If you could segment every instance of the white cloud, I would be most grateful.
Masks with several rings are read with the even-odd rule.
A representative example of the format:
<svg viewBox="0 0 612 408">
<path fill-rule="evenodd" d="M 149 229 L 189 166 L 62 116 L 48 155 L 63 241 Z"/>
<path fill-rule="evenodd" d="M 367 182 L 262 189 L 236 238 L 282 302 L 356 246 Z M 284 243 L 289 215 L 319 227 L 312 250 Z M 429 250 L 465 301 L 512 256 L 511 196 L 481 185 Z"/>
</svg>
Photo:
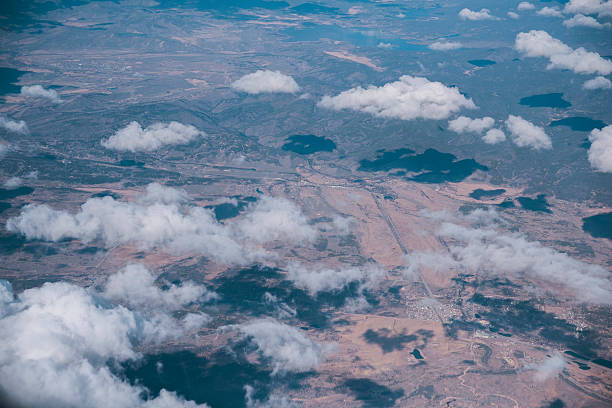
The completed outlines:
<svg viewBox="0 0 612 408">
<path fill-rule="evenodd" d="M 0 319 L 4 318 L 10 311 L 11 302 L 13 302 L 14 298 L 13 289 L 11 283 L 5 280 L 0 279 Z"/>
<path fill-rule="evenodd" d="M 538 30 L 532 30 L 529 32 L 522 32 L 518 34 L 515 39 L 515 49 L 529 57 L 550 57 L 554 55 L 561 55 L 570 54 L 573 50 L 568 46 L 559 40 L 554 38 L 544 31 Z"/>
<path fill-rule="evenodd" d="M 105 148 L 114 150 L 135 152 L 140 151 L 152 151 L 167 145 L 186 144 L 205 134 L 191 125 L 187 125 L 174 121 L 167 123 L 155 123 L 143 129 L 138 122 L 134 121 L 125 127 L 119 130 L 107 139 L 103 139 L 101 143 Z"/>
<path fill-rule="evenodd" d="M 526 367 L 527 369 L 531 369 L 535 370 L 534 377 L 537 381 L 544 381 L 550 378 L 556 377 L 566 366 L 566 362 L 563 356 L 560 353 L 556 352 L 550 356 L 545 359 L 540 363 L 536 365 L 531 365 Z"/>
<path fill-rule="evenodd" d="M 0 382 L 8 396 L 19 404 L 35 408 L 86 407 L 97 408 L 113 406 L 119 408 L 154 408 L 205 407 L 183 399 L 172 392 L 162 390 L 157 398 L 146 400 L 140 398 L 146 389 L 138 385 L 132 385 L 113 374 L 107 364 L 112 361 L 118 363 L 139 359 L 142 355 L 136 350 L 141 346 L 152 345 L 184 334 L 178 321 L 160 330 L 160 324 L 165 325 L 174 319 L 166 315 L 165 320 L 152 317 L 148 317 L 112 303 L 87 290 L 68 283 L 45 283 L 42 287 L 25 290 L 15 300 L 7 284 L 0 285 L 0 310 L 3 314 L 0 318 Z"/>
<path fill-rule="evenodd" d="M 380 48 L 386 49 L 390 49 L 394 46 L 390 43 L 386 43 L 380 42 L 377 47 Z"/>
<path fill-rule="evenodd" d="M 245 398 L 246 408 L 299 408 L 302 406 L 293 402 L 285 396 L 274 393 L 268 396 L 265 401 L 255 400 L 255 392 L 254 388 L 248 385 L 245 385 Z"/>
<path fill-rule="evenodd" d="M 243 325 L 235 326 L 244 336 L 249 338 L 258 348 L 259 353 L 266 359 L 270 360 L 273 368 L 273 375 L 282 374 L 289 372 L 305 372 L 317 368 L 334 349 L 333 345 L 327 344 L 320 344 L 309 339 L 304 333 L 297 329 L 272 319 L 258 319 Z"/>
<path fill-rule="evenodd" d="M 550 17 L 556 17 L 563 18 L 563 13 L 556 7 L 543 7 L 543 8 L 537 11 L 536 14 L 541 16 Z"/>
<path fill-rule="evenodd" d="M 546 69 L 560 68 L 561 69 L 570 69 L 579 74 L 592 74 L 597 73 L 602 75 L 606 75 L 612 73 L 612 62 L 603 58 L 597 53 L 587 51 L 581 47 L 575 50 L 565 44 L 559 40 L 554 38 L 544 31 L 538 30 L 531 30 L 533 31 L 520 33 L 516 36 L 515 45 L 515 49 L 528 57 L 544 57 L 548 58 L 550 62 Z"/>
<path fill-rule="evenodd" d="M 506 140 L 506 137 L 503 131 L 499 129 L 491 129 L 487 131 L 487 132 L 482 138 L 485 143 L 490 144 L 496 144 L 502 142 Z"/>
<path fill-rule="evenodd" d="M 285 303 L 280 301 L 277 297 L 268 292 L 264 292 L 263 301 L 273 309 L 273 313 L 270 313 L 277 316 L 281 319 L 292 318 L 296 316 L 297 312 L 294 308 L 292 308 Z"/>
<path fill-rule="evenodd" d="M 467 8 L 463 8 L 458 14 L 461 19 L 474 21 L 479 20 L 497 20 L 498 18 L 490 14 L 490 10 L 484 8 L 479 11 L 473 11 Z"/>
<path fill-rule="evenodd" d="M 259 70 L 254 73 L 248 74 L 233 82 L 230 87 L 235 90 L 251 94 L 270 93 L 294 93 L 299 91 L 300 87 L 292 77 L 281 73 L 281 71 Z"/>
<path fill-rule="evenodd" d="M 290 263 L 287 267 L 287 279 L 293 282 L 295 286 L 307 290 L 311 295 L 315 295 L 320 292 L 338 290 L 342 289 L 353 282 L 359 282 L 360 286 L 360 290 L 371 287 L 384 275 L 384 270 L 378 266 L 373 264 L 369 264 L 361 267 L 346 267 L 339 269 L 331 269 L 324 266 L 317 266 L 311 269 L 308 268 L 299 263 Z"/>
<path fill-rule="evenodd" d="M 29 130 L 24 120 L 18 121 L 14 121 L 7 118 L 3 116 L 0 116 L 0 127 L 10 132 L 22 134 L 28 134 Z"/>
<path fill-rule="evenodd" d="M 462 95 L 457 88 L 448 87 L 439 82 L 431 82 L 426 78 L 404 75 L 397 81 L 388 83 L 380 87 L 370 85 L 368 88 L 356 87 L 343 92 L 336 96 L 324 96 L 317 106 L 336 110 L 349 109 L 371 114 L 378 117 L 411 120 L 420 118 L 429 119 L 444 119 L 463 108 L 472 109 L 476 107 L 472 100 Z"/>
<path fill-rule="evenodd" d="M 434 252 L 420 252 L 416 251 L 408 253 L 405 257 L 407 266 L 403 273 L 406 278 L 416 282 L 418 279 L 418 273 L 425 268 L 430 268 L 437 271 L 450 270 L 459 268 L 459 263 L 446 254 Z"/>
<path fill-rule="evenodd" d="M 237 225 L 240 235 L 253 242 L 262 243 L 280 240 L 286 242 L 313 242 L 317 236 L 317 231 L 308 224 L 308 220 L 299 207 L 287 200 L 269 197 L 262 197 L 249 209 L 251 209 Z"/>
<path fill-rule="evenodd" d="M 350 234 L 352 225 L 353 219 L 352 217 L 347 217 L 335 214 L 332 220 L 332 225 L 335 230 L 341 235 L 346 235 Z"/>
<path fill-rule="evenodd" d="M 205 302 L 217 298 L 216 294 L 208 291 L 205 287 L 188 281 L 179 286 L 175 284 L 166 283 L 166 289 L 162 290 L 154 284 L 156 279 L 148 269 L 142 264 L 131 264 L 108 278 L 103 293 L 106 298 L 128 305 L 134 308 L 161 308 L 172 311 L 180 309 L 190 304 L 198 302 Z"/>
<path fill-rule="evenodd" d="M 48 99 L 54 103 L 61 103 L 62 101 L 58 94 L 55 90 L 43 88 L 41 85 L 35 85 L 31 86 L 23 86 L 21 89 L 21 95 L 25 97 L 42 98 Z"/>
<path fill-rule="evenodd" d="M 472 229 L 446 220 L 441 225 L 436 235 L 449 242 L 448 252 L 413 252 L 407 257 L 408 265 L 407 274 L 412 275 L 423 267 L 439 270 L 456 270 L 463 273 L 472 273 L 493 276 L 528 277 L 568 288 L 579 301 L 596 304 L 612 304 L 612 283 L 609 272 L 601 266 L 582 262 L 554 249 L 543 246 L 538 241 L 530 241 L 520 233 L 503 233 L 486 224 Z M 486 217 L 480 217 L 478 224 L 485 222 L 489 215 L 485 213 Z"/>
<path fill-rule="evenodd" d="M 8 189 L 15 189 L 19 187 L 23 184 L 23 180 L 21 178 L 17 177 L 12 177 L 10 178 L 4 182 L 3 186 Z"/>
<path fill-rule="evenodd" d="M 565 5 L 564 10 L 565 12 L 571 14 L 583 14 L 587 15 L 592 14 L 596 14 L 600 17 L 612 17 L 612 1 L 606 0 L 571 0 Z"/>
<path fill-rule="evenodd" d="M 459 42 L 447 41 L 440 41 L 430 44 L 429 47 L 430 49 L 440 51 L 445 51 L 458 49 L 463 47 L 463 44 Z"/>
<path fill-rule="evenodd" d="M 9 145 L 6 143 L 0 142 L 0 159 L 4 158 L 4 156 L 8 153 L 9 149 Z"/>
<path fill-rule="evenodd" d="M 591 145 L 588 151 L 588 159 L 593 169 L 601 172 L 612 173 L 612 125 L 608 125 L 602 129 L 593 129 L 590 134 L 589 138 Z"/>
<path fill-rule="evenodd" d="M 599 29 L 609 28 L 612 27 L 611 23 L 607 22 L 603 24 L 599 22 L 593 17 L 587 16 L 581 14 L 577 14 L 571 18 L 563 21 L 563 25 L 569 28 L 578 27 L 587 27 Z"/>
<path fill-rule="evenodd" d="M 583 88 L 588 90 L 603 89 L 612 89 L 612 81 L 602 76 L 599 76 L 592 79 L 588 80 L 583 84 Z"/>
<path fill-rule="evenodd" d="M 520 17 L 519 14 L 518 14 L 514 12 L 511 11 L 507 12 L 508 17 L 512 18 L 513 19 L 518 19 Z"/>
<path fill-rule="evenodd" d="M 512 140 L 518 147 L 530 147 L 536 150 L 543 149 L 552 149 L 552 143 L 550 137 L 545 132 L 543 128 L 535 125 L 519 116 L 509 115 L 508 119 L 505 122 L 506 127 L 512 136 Z"/>
<path fill-rule="evenodd" d="M 174 204 L 182 204 L 191 201 L 191 197 L 184 190 L 165 186 L 158 183 L 151 183 L 147 185 L 143 194 L 137 197 L 137 202 L 141 204 L 150 205 L 157 203 L 169 205 Z"/>
<path fill-rule="evenodd" d="M 18 216 L 7 221 L 7 229 L 24 235 L 29 239 L 40 239 L 50 241 L 57 241 L 68 238 L 77 238 L 86 243 L 98 240 L 107 247 L 133 244 L 142 249 L 160 248 L 177 254 L 196 253 L 208 257 L 217 262 L 228 264 L 243 264 L 266 258 L 270 255 L 258 246 L 275 240 L 296 244 L 315 241 L 318 232 L 309 225 L 307 219 L 296 205 L 283 198 L 264 197 L 248 207 L 244 216 L 234 221 L 224 224 L 217 222 L 211 210 L 184 203 L 184 193 L 170 188 L 153 185 L 148 186 L 147 191 L 134 202 L 117 201 L 113 197 L 89 198 L 76 214 L 52 209 L 46 205 L 27 205 Z"/>
<path fill-rule="evenodd" d="M 470 132 L 474 133 L 481 134 L 486 130 L 491 128 L 494 124 L 494 119 L 490 117 L 485 117 L 478 119 L 472 119 L 464 116 L 460 116 L 455 119 L 449 121 L 449 129 L 457 133 L 461 133 Z"/>
<path fill-rule="evenodd" d="M 520 2 L 517 7 L 517 10 L 522 11 L 527 10 L 531 10 L 535 9 L 535 6 L 531 3 L 523 1 L 524 2 Z"/>
</svg>

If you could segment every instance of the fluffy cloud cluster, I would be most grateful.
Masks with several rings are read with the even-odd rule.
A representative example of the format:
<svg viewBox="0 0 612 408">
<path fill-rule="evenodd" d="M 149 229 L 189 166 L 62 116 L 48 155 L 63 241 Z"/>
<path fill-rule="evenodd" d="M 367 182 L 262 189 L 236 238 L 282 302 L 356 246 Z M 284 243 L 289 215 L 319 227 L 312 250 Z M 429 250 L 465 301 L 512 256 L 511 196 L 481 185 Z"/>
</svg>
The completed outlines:
<svg viewBox="0 0 612 408">
<path fill-rule="evenodd" d="M 519 116 L 509 115 L 508 119 L 505 122 L 506 127 L 510 133 L 515 144 L 520 147 L 530 147 L 536 150 L 552 148 L 552 143 L 550 138 L 541 127 L 535 125 Z"/>
<path fill-rule="evenodd" d="M 22 86 L 20 94 L 25 97 L 40 98 L 48 99 L 54 103 L 61 103 L 62 101 L 58 94 L 55 90 L 43 88 L 41 85 L 35 85 L 31 86 Z"/>
<path fill-rule="evenodd" d="M 577 14 L 571 18 L 563 21 L 563 25 L 569 28 L 578 27 L 587 27 L 599 29 L 609 28 L 612 27 L 612 24 L 608 22 L 602 24 L 592 17 L 583 15 L 581 14 Z"/>
<path fill-rule="evenodd" d="M 502 130 L 498 129 L 491 129 L 486 132 L 486 133 L 482 138 L 485 143 L 490 144 L 496 144 L 502 142 L 506 140 L 506 136 L 504 132 Z"/>
<path fill-rule="evenodd" d="M 523 1 L 524 2 L 520 2 L 517 7 L 517 10 L 522 11 L 527 10 L 531 10 L 535 9 L 535 6 L 531 3 Z"/>
<path fill-rule="evenodd" d="M 343 92 L 336 96 L 324 96 L 317 106 L 336 110 L 349 109 L 371 114 L 378 117 L 411 120 L 420 118 L 427 119 L 444 119 L 463 108 L 472 109 L 476 107 L 472 100 L 462 95 L 457 88 L 448 87 L 441 83 L 429 81 L 427 78 L 404 75 L 397 81 L 388 83 L 380 87 L 370 86 L 368 88 L 356 87 Z"/>
<path fill-rule="evenodd" d="M 444 270 L 453 269 L 461 272 L 501 276 L 528 277 L 569 288 L 580 301 L 597 304 L 612 304 L 612 283 L 610 274 L 604 267 L 581 262 L 553 249 L 542 246 L 539 242 L 527 240 L 523 235 L 516 233 L 503 233 L 488 225 L 475 228 L 467 227 L 448 221 L 444 221 L 436 234 L 449 242 L 448 252 L 441 253 L 421 252 L 412 253 L 407 257 L 408 265 L 407 274 L 413 274 L 422 268 L 430 268 L 436 270 Z"/>
<path fill-rule="evenodd" d="M 302 332 L 295 328 L 271 319 L 258 319 L 246 324 L 234 327 L 256 345 L 261 356 L 270 361 L 273 368 L 273 375 L 282 374 L 289 372 L 305 372 L 316 368 L 324 361 L 327 355 L 333 351 L 334 346 L 320 344 L 311 340 Z"/>
<path fill-rule="evenodd" d="M 296 205 L 288 200 L 268 197 L 263 197 L 252 207 L 252 211 L 250 211 L 239 221 L 238 226 L 240 236 L 247 240 L 261 244 L 272 241 L 281 240 L 288 242 L 313 242 L 317 236 L 317 231 L 308 225 L 308 219 Z"/>
<path fill-rule="evenodd" d="M 473 11 L 467 8 L 463 8 L 458 14 L 461 19 L 474 21 L 481 20 L 497 20 L 498 18 L 490 14 L 490 10 L 485 8 L 484 8 L 479 11 Z"/>
<path fill-rule="evenodd" d="M 488 131 L 481 137 L 485 143 L 492 144 L 500 143 L 506 139 L 506 137 L 503 131 L 499 129 L 491 129 L 495 122 L 493 118 L 489 117 L 485 117 L 478 119 L 472 119 L 464 116 L 460 116 L 455 119 L 449 121 L 449 129 L 457 133 L 464 133 L 469 132 L 481 135 L 486 131 Z"/>
<path fill-rule="evenodd" d="M 192 327 L 185 326 L 194 319 L 176 320 L 163 310 L 152 311 L 147 309 L 131 310 L 110 300 L 99 294 L 68 283 L 46 283 L 41 287 L 25 290 L 16 299 L 7 281 L 0 281 L 0 383 L 10 399 L 23 406 L 52 408 L 67 407 L 81 407 L 154 408 L 205 407 L 183 399 L 172 392 L 162 390 L 157 398 L 147 400 L 143 399 L 146 389 L 139 385 L 132 385 L 115 375 L 109 368 L 108 362 L 120 363 L 141 358 L 140 347 L 150 346 L 185 335 Z M 195 300 L 192 296 L 185 300 Z"/>
<path fill-rule="evenodd" d="M 602 58 L 597 52 L 589 52 L 581 47 L 574 50 L 561 41 L 550 36 L 546 31 L 536 30 L 520 33 L 516 36 L 515 43 L 515 49 L 528 57 L 543 57 L 548 58 L 550 62 L 547 68 L 569 69 L 580 74 L 594 74 L 607 75 L 612 73 L 612 61 Z"/>
<path fill-rule="evenodd" d="M 140 151 L 152 151 L 166 145 L 172 145 L 185 144 L 189 143 L 195 139 L 205 134 L 191 125 L 187 125 L 174 121 L 167 123 L 155 123 L 143 129 L 138 122 L 134 121 L 125 127 L 119 130 L 107 139 L 103 139 L 101 143 L 105 148 L 114 150 L 135 152 Z"/>
<path fill-rule="evenodd" d="M 10 132 L 22 134 L 28 134 L 29 132 L 27 125 L 23 120 L 17 121 L 11 120 L 3 116 L 0 116 L 0 128 L 4 129 Z"/>
<path fill-rule="evenodd" d="M 557 17 L 562 18 L 563 16 L 562 12 L 556 7 L 543 7 L 543 8 L 537 11 L 536 14 L 546 17 Z"/>
<path fill-rule="evenodd" d="M 235 90 L 251 94 L 270 93 L 294 93 L 299 91 L 300 87 L 293 78 L 278 71 L 263 70 L 259 70 L 253 73 L 248 74 L 233 82 L 230 87 Z"/>
<path fill-rule="evenodd" d="M 4 188 L 11 189 L 15 189 L 19 187 L 23 184 L 23 180 L 19 177 L 11 177 L 3 183 Z"/>
<path fill-rule="evenodd" d="M 596 14 L 600 17 L 612 17 L 612 1 L 606 0 L 571 0 L 565 5 L 564 10 L 565 12 L 571 14 L 583 14 L 587 15 L 592 14 Z"/>
<path fill-rule="evenodd" d="M 457 133 L 461 133 L 470 132 L 478 134 L 482 134 L 486 130 L 491 128 L 494 124 L 494 119 L 490 117 L 485 117 L 478 119 L 472 119 L 464 116 L 460 116 L 457 118 L 449 121 L 449 129 Z"/>
<path fill-rule="evenodd" d="M 156 279 L 148 269 L 143 264 L 131 264 L 108 278 L 103 293 L 106 298 L 137 308 L 161 308 L 172 311 L 178 310 L 189 304 L 197 302 L 206 302 L 216 298 L 216 294 L 207 290 L 204 286 L 198 285 L 191 282 L 186 282 L 181 285 L 166 283 L 166 289 L 162 290 L 154 284 Z"/>
<path fill-rule="evenodd" d="M 598 76 L 590 80 L 585 81 L 584 85 L 583 83 L 583 88 L 587 90 L 604 89 L 612 89 L 612 81 L 602 76 Z"/>
<path fill-rule="evenodd" d="M 593 129 L 590 134 L 589 138 L 591 145 L 588 151 L 588 159 L 593 169 L 601 172 L 612 173 L 612 125 L 609 125 L 600 130 L 598 129 Z"/>
<path fill-rule="evenodd" d="M 88 199 L 76 214 L 64 211 L 55 210 L 46 205 L 27 205 L 18 216 L 7 221 L 7 230 L 25 235 L 29 239 L 39 239 L 49 241 L 57 241 L 68 238 L 75 238 L 87 243 L 97 240 L 107 247 L 123 245 L 135 245 L 142 249 L 161 248 L 177 254 L 197 253 L 224 264 L 245 264 L 269 256 L 259 245 L 276 240 L 296 244 L 315 241 L 318 233 L 295 204 L 283 198 L 263 197 L 247 209 L 245 215 L 234 222 L 224 224 L 217 222 L 212 211 L 186 202 L 188 198 L 184 192 L 154 183 L 149 185 L 146 192 L 133 202 L 119 201 L 110 196 Z"/>
<path fill-rule="evenodd" d="M 438 51 L 445 51 L 458 49 L 463 47 L 463 44 L 459 42 L 447 41 L 442 42 L 438 41 L 431 44 L 429 46 L 430 49 Z"/>
<path fill-rule="evenodd" d="M 514 12 L 511 11 L 507 12 L 508 17 L 512 18 L 513 19 L 518 19 L 520 17 L 519 14 L 518 14 Z"/>
<path fill-rule="evenodd" d="M 520 147 L 530 147 L 534 149 L 549 149 L 553 147 L 549 136 L 545 133 L 543 128 L 534 125 L 519 116 L 510 115 L 505 122 L 506 127 L 513 137 L 512 139 L 515 144 Z M 455 119 L 449 121 L 449 129 L 457 133 L 464 133 L 469 132 L 481 135 L 486 131 L 482 138 L 485 143 L 492 144 L 503 142 L 506 138 L 505 133 L 499 129 L 491 129 L 495 122 L 493 118 L 489 117 L 485 117 L 477 119 L 472 119 L 464 116 L 460 116 Z"/>
<path fill-rule="evenodd" d="M 384 270 L 378 266 L 373 264 L 369 264 L 362 267 L 349 267 L 338 269 L 332 269 L 325 267 L 317 267 L 313 269 L 309 269 L 301 264 L 297 263 L 292 263 L 287 266 L 287 279 L 293 282 L 295 286 L 307 290 L 311 295 L 315 295 L 320 292 L 339 290 L 344 288 L 353 282 L 359 282 L 361 289 L 372 287 L 384 274 Z"/>
</svg>

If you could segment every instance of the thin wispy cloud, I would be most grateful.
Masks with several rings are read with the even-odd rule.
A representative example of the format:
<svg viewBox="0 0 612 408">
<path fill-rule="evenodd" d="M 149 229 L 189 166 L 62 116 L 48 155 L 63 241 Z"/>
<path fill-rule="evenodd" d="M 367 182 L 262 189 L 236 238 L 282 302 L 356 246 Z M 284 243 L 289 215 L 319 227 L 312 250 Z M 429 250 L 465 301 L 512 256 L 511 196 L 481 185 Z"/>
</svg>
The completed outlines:
<svg viewBox="0 0 612 408">
<path fill-rule="evenodd" d="M 429 47 L 430 49 L 438 51 L 444 51 L 455 50 L 463 47 L 463 44 L 459 42 L 449 41 L 440 41 L 430 44 Z"/>
<path fill-rule="evenodd" d="M 527 278 L 566 288 L 578 301 L 593 304 L 612 304 L 612 282 L 609 272 L 601 266 L 582 262 L 552 248 L 547 247 L 518 233 L 501 232 L 492 221 L 496 214 L 479 210 L 469 215 L 475 222 L 473 227 L 462 225 L 465 219 L 459 220 L 444 216 L 435 235 L 449 243 L 448 251 L 440 252 L 412 252 L 407 257 L 407 275 L 413 276 L 416 271 L 426 268 L 437 270 L 453 270 L 459 273 L 470 273 L 491 277 Z"/>
<path fill-rule="evenodd" d="M 534 374 L 534 379 L 539 382 L 540 382 L 557 377 L 560 372 L 564 369 L 567 364 L 566 360 L 559 352 L 555 352 L 540 362 L 528 365 L 523 369 L 529 370 L 533 370 Z"/>
<path fill-rule="evenodd" d="M 328 292 L 342 289 L 354 282 L 358 283 L 361 291 L 364 289 L 373 287 L 376 282 L 384 276 L 384 270 L 380 267 L 373 264 L 369 264 L 358 267 L 350 267 L 332 268 L 321 266 L 308 267 L 299 263 L 290 263 L 287 267 L 287 279 L 293 282 L 296 287 L 307 290 L 311 295 L 315 295 L 321 292 Z"/>
</svg>

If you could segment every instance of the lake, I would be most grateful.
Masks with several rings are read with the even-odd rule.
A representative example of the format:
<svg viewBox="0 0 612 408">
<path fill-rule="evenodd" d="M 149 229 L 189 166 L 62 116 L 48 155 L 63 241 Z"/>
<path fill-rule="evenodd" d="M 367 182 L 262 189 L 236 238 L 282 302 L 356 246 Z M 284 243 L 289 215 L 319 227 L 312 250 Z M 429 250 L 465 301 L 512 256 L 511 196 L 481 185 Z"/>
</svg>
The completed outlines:
<svg viewBox="0 0 612 408">
<path fill-rule="evenodd" d="M 563 108 L 571 107 L 571 103 L 563 99 L 563 93 L 550 93 L 548 94 L 540 94 L 522 98 L 519 102 L 519 104 L 531 107 L 540 107 Z"/>
</svg>

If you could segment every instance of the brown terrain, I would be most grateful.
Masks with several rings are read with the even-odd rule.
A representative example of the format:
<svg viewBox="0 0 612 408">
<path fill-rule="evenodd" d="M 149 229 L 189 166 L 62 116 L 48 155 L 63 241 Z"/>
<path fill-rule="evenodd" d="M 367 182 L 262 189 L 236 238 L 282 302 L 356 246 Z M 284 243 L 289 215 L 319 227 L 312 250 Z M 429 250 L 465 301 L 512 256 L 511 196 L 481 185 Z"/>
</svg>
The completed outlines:
<svg viewBox="0 0 612 408">
<path fill-rule="evenodd" d="M 398 406 L 423 407 L 536 407 L 560 397 L 570 407 L 603 407 L 612 405 L 612 376 L 609 368 L 594 364 L 586 371 L 570 361 L 561 374 L 536 382 L 531 366 L 536 365 L 561 347 L 525 333 L 514 333 L 511 337 L 487 330 L 489 321 L 473 317 L 476 309 L 467 301 L 477 290 L 471 286 L 458 287 L 456 270 L 438 272 L 425 268 L 419 276 L 407 276 L 405 254 L 414 251 L 444 251 L 446 243 L 434 234 L 439 223 L 422 211 L 456 214 L 461 206 L 480 202 L 467 196 L 475 189 L 506 188 L 505 194 L 485 203 L 497 203 L 522 193 L 522 189 L 471 181 L 441 184 L 420 184 L 393 178 L 379 179 L 375 177 L 356 182 L 326 174 L 320 167 L 301 166 L 290 181 L 264 174 L 257 184 L 230 180 L 206 186 L 188 186 L 187 191 L 204 199 L 197 204 L 217 203 L 223 197 L 234 195 L 254 195 L 256 187 L 270 195 L 287 197 L 299 203 L 311 219 L 336 213 L 350 218 L 354 243 L 347 245 L 333 229 L 322 233 L 329 242 L 324 252 L 310 247 L 285 248 L 281 245 L 271 248 L 283 259 L 298 259 L 302 262 L 335 265 L 348 262 L 358 264 L 370 259 L 384 266 L 387 272 L 375 291 L 381 302 L 374 310 L 347 307 L 330 311 L 336 324 L 330 329 L 309 331 L 308 336 L 322 343 L 335 343 L 337 348 L 319 368 L 317 376 L 308 378 L 308 387 L 290 392 L 291 397 L 307 406 L 361 406 L 338 383 L 345 378 L 368 379 L 388 388 Z M 112 248 L 98 255 L 79 257 L 79 263 L 70 261 L 82 242 L 61 243 L 59 252 L 39 262 L 36 254 L 18 254 L 7 260 L 2 268 L 5 276 L 19 270 L 18 282 L 30 287 L 41 281 L 65 279 L 85 285 L 97 285 L 128 262 L 142 262 L 152 269 L 161 271 L 171 267 L 195 267 L 202 272 L 189 279 L 207 282 L 223 273 L 227 267 L 203 261 L 197 256 L 172 256 L 162 251 L 142 251 L 134 247 Z M 544 216 L 534 212 L 508 211 L 502 215 L 510 224 L 519 224 L 523 233 L 561 251 L 571 250 L 572 241 L 586 242 L 593 250 L 594 256 L 583 261 L 606 265 L 612 245 L 606 240 L 593 238 L 581 231 L 581 217 L 605 210 L 552 199 L 553 213 Z M 598 315 L 597 307 L 586 307 L 564 297 L 563 302 L 549 302 L 542 309 L 582 329 L 589 328 L 602 333 L 603 351 L 610 348 L 605 311 Z M 125 201 L 133 199 L 136 191 L 108 184 L 75 188 L 51 206 L 75 210 L 92 193 L 109 190 L 120 193 Z M 194 347 L 203 353 L 223 346 L 223 337 L 212 327 L 200 331 L 201 336 Z M 483 329 L 465 330 L 461 327 L 449 336 L 448 325 L 456 319 L 477 322 Z M 512 295 L 514 301 L 529 300 L 533 293 L 516 289 Z M 498 289 L 478 287 L 478 292 L 489 297 L 500 297 Z M 46 196 L 30 195 L 29 201 L 46 202 Z M 528 283 L 540 288 L 545 283 L 534 280 Z M 229 174 L 240 174 L 242 170 L 237 168 Z M 207 172 L 220 172 L 209 166 Z M 397 296 L 389 296 L 392 287 Z M 567 247 L 555 243 L 566 242 Z"/>
</svg>

